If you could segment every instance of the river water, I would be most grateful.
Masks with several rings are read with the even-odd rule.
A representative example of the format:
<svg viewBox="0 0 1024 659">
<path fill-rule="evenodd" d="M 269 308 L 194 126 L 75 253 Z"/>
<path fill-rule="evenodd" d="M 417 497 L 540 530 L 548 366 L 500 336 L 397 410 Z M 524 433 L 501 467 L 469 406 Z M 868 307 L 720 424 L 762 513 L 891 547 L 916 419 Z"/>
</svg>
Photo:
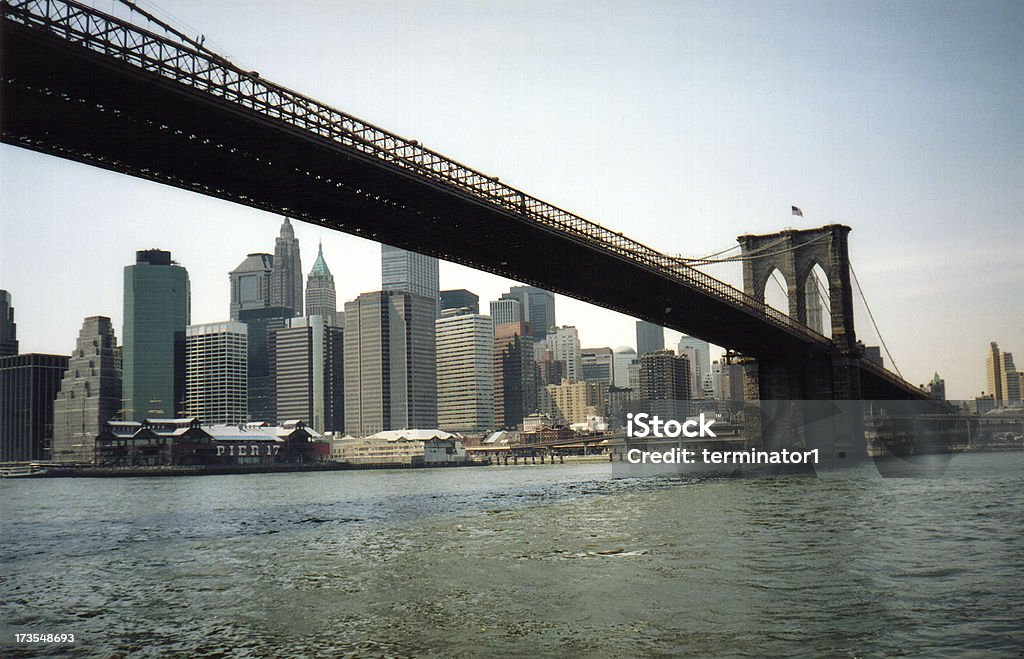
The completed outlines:
<svg viewBox="0 0 1024 659">
<path fill-rule="evenodd" d="M 868 466 L 820 478 L 724 479 L 611 479 L 609 464 L 160 478 L 10 480 L 0 483 L 0 655 L 159 656 L 335 656 L 339 655 L 550 656 L 1018 656 L 1024 649 L 1024 453 L 957 455 L 941 477 L 883 479 Z M 15 633 L 75 634 L 74 645 L 12 643 Z"/>
</svg>

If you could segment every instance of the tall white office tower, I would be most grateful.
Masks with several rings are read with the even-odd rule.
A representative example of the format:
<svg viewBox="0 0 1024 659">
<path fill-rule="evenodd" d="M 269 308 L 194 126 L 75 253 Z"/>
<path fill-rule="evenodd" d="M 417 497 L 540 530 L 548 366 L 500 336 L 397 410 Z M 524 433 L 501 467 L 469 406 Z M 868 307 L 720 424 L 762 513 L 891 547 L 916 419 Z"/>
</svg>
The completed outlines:
<svg viewBox="0 0 1024 659">
<path fill-rule="evenodd" d="M 489 316 L 476 314 L 464 308 L 445 310 L 436 322 L 437 393 L 438 427 L 449 432 L 474 433 L 493 429 L 495 425 L 494 366 L 493 352 L 494 340 L 494 323 Z"/>
</svg>

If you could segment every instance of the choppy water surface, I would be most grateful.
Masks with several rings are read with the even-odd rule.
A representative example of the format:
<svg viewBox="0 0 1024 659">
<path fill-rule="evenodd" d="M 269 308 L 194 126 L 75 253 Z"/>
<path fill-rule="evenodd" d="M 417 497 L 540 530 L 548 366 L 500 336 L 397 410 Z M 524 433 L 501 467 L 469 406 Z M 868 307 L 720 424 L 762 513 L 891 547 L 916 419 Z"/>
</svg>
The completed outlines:
<svg viewBox="0 0 1024 659">
<path fill-rule="evenodd" d="M 153 479 L 52 479 L 0 483 L 0 618 L 3 636 L 0 653 L 158 656 L 373 655 L 482 655 L 909 656 L 1016 655 L 1024 648 L 1024 453 L 958 456 L 938 479 L 881 479 L 867 470 L 835 477 L 756 480 L 610 480 L 608 464 L 403 471 L 346 472 Z M 75 633 L 76 646 L 10 646 L 14 632 Z"/>
</svg>

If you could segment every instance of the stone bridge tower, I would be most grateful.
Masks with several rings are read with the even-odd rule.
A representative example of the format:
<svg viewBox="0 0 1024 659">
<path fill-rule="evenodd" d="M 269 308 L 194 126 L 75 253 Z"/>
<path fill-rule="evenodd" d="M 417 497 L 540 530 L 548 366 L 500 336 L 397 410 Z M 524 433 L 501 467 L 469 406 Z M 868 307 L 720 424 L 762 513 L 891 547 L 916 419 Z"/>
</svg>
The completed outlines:
<svg viewBox="0 0 1024 659">
<path fill-rule="evenodd" d="M 742 249 L 744 292 L 759 300 L 764 300 L 766 284 L 773 271 L 777 268 L 785 278 L 788 287 L 789 317 L 805 325 L 808 323 L 806 305 L 808 283 L 813 284 L 812 269 L 818 264 L 826 274 L 830 300 L 831 332 L 833 341 L 840 352 L 850 352 L 856 349 L 853 313 L 853 299 L 849 267 L 848 238 L 850 227 L 834 224 L 815 229 L 801 230 L 789 230 L 767 235 L 744 235 L 737 238 Z"/>
<path fill-rule="evenodd" d="M 815 284 L 812 271 L 817 264 L 824 271 L 827 280 L 832 342 L 832 350 L 828 352 L 802 350 L 747 359 L 744 370 L 744 394 L 751 407 L 746 410 L 748 444 L 761 448 L 772 448 L 821 446 L 825 455 L 838 452 L 836 446 L 851 448 L 863 444 L 863 432 L 857 420 L 839 423 L 833 418 L 835 406 L 825 402 L 831 400 L 858 400 L 861 396 L 859 361 L 862 355 L 854 330 L 853 299 L 848 251 L 849 226 L 835 224 L 809 230 L 789 230 L 767 235 L 744 235 L 737 238 L 742 250 L 744 292 L 758 300 L 764 301 L 766 285 L 774 270 L 778 269 L 786 280 L 790 318 L 807 326 L 807 292 Z"/>
<path fill-rule="evenodd" d="M 801 230 L 793 229 L 766 235 L 745 235 L 738 237 L 743 261 L 744 291 L 756 299 L 763 300 L 768 279 L 777 267 L 787 281 L 790 318 L 807 325 L 806 295 L 815 264 L 823 268 L 828 281 L 833 349 L 829 355 L 806 353 L 761 356 L 746 368 L 745 394 L 748 400 L 787 400 L 860 399 L 859 360 L 862 352 L 857 343 L 854 328 L 853 303 L 848 251 L 849 226 L 834 224 L 815 229 Z"/>
</svg>

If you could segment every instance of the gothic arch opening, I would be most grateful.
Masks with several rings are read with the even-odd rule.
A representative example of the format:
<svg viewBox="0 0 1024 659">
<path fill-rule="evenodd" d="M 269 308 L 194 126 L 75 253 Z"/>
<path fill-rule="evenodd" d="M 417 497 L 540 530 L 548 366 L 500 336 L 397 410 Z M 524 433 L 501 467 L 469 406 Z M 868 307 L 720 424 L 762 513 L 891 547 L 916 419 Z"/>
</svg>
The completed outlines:
<svg viewBox="0 0 1024 659">
<path fill-rule="evenodd" d="M 788 283 L 782 271 L 778 267 L 774 267 L 768 275 L 765 281 L 764 292 L 764 301 L 767 305 L 780 312 L 788 316 L 790 312 L 788 289 Z"/>
<path fill-rule="evenodd" d="M 821 264 L 816 262 L 809 272 L 804 285 L 806 324 L 809 328 L 827 337 L 832 338 L 831 297 L 831 291 L 828 277 Z"/>
</svg>

